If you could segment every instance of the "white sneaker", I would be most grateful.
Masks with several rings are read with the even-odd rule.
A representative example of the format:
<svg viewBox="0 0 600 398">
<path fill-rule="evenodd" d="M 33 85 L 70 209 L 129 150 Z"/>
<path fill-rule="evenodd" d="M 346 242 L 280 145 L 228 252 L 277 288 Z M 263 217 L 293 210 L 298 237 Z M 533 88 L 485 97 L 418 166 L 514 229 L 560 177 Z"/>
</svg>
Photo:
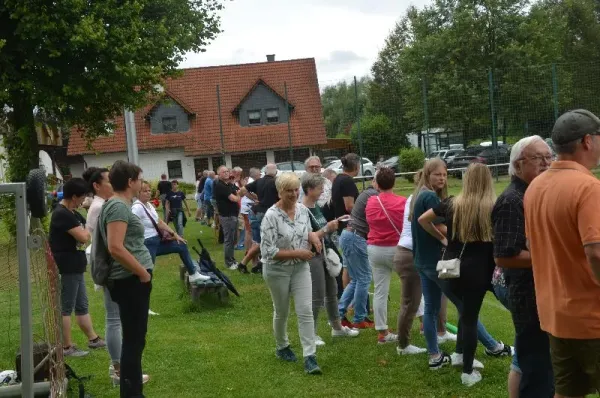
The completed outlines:
<svg viewBox="0 0 600 398">
<path fill-rule="evenodd" d="M 198 281 L 206 281 L 212 279 L 209 276 L 201 274 L 200 273 L 196 271 L 193 275 L 189 275 L 189 281 L 190 283 L 194 283 Z"/>
<path fill-rule="evenodd" d="M 378 344 L 395 343 L 397 342 L 398 338 L 399 337 L 395 334 L 391 332 L 389 332 L 385 335 L 383 335 L 379 334 L 378 339 Z"/>
<path fill-rule="evenodd" d="M 451 356 L 451 360 L 452 366 L 462 366 L 464 362 L 463 359 L 463 354 L 459 354 L 455 352 Z M 484 365 L 479 361 L 475 359 L 474 359 L 472 364 L 473 368 L 482 369 L 484 368 Z"/>
<path fill-rule="evenodd" d="M 417 347 L 413 345 L 409 345 L 403 349 L 398 346 L 397 349 L 397 354 L 400 355 L 413 355 L 425 353 L 427 350 L 423 348 Z"/>
<path fill-rule="evenodd" d="M 473 370 L 471 374 L 463 373 L 461 374 L 461 378 L 462 384 L 468 387 L 470 387 L 482 380 L 482 376 L 481 375 L 478 371 L 474 370 Z"/>
<path fill-rule="evenodd" d="M 229 266 L 228 267 L 229 270 L 237 270 L 238 268 L 238 264 L 239 263 L 235 262 Z"/>
<path fill-rule="evenodd" d="M 456 341 L 457 339 L 457 335 L 446 331 L 447 332 L 443 335 L 442 336 L 438 335 L 438 344 L 442 344 L 448 341 Z"/>
<path fill-rule="evenodd" d="M 150 309 L 149 308 L 148 314 L 151 316 L 157 316 L 161 314 L 155 312 Z"/>
<path fill-rule="evenodd" d="M 331 333 L 332 337 L 355 337 L 359 335 L 359 330 L 355 329 L 352 329 L 342 325 L 342 329 L 338 330 L 332 329 Z"/>
<path fill-rule="evenodd" d="M 315 337 L 315 344 L 317 347 L 326 345 L 325 344 L 325 343 L 322 339 L 322 338 L 317 335 Z"/>
</svg>

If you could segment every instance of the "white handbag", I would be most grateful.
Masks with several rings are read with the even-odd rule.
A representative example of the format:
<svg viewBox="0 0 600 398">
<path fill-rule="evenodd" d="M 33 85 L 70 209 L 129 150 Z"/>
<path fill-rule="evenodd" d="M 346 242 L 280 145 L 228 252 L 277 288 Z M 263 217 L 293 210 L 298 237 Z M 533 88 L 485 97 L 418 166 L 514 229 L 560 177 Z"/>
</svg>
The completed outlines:
<svg viewBox="0 0 600 398">
<path fill-rule="evenodd" d="M 327 248 L 324 256 L 324 260 L 326 264 L 326 269 L 331 277 L 335 278 L 341 273 L 342 267 L 341 261 L 337 253 L 332 248 Z"/>
<path fill-rule="evenodd" d="M 441 260 L 437 262 L 436 270 L 438 273 L 438 279 L 452 279 L 459 278 L 460 276 L 461 259 L 466 245 L 465 243 L 458 258 L 448 260 L 444 260 L 444 256 L 447 248 L 444 248 Z"/>
</svg>

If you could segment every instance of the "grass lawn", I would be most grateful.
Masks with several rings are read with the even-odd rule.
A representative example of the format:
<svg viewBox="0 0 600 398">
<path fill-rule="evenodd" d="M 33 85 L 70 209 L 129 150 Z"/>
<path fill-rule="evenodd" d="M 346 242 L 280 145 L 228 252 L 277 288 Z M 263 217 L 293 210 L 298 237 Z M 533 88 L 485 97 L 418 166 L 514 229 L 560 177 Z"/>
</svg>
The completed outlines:
<svg viewBox="0 0 600 398">
<path fill-rule="evenodd" d="M 327 344 L 318 350 L 318 361 L 324 373 L 321 377 L 304 375 L 302 361 L 295 364 L 283 363 L 275 358 L 272 331 L 272 306 L 270 297 L 261 276 L 240 274 L 236 271 L 225 270 L 241 293 L 241 297 L 231 296 L 229 304 L 224 306 L 212 299 L 194 305 L 182 288 L 179 279 L 179 260 L 177 256 L 165 256 L 158 259 L 154 275 L 151 309 L 161 315 L 150 317 L 143 363 L 145 372 L 152 377 L 144 389 L 147 397 L 241 397 L 245 396 L 282 397 L 364 396 L 393 397 L 506 397 L 506 381 L 510 359 L 492 359 L 484 355 L 483 348 L 479 345 L 476 357 L 484 363 L 483 381 L 468 390 L 460 384 L 460 368 L 446 368 L 433 373 L 427 369 L 426 355 L 402 357 L 396 355 L 395 344 L 377 345 L 375 330 L 363 330 L 358 338 L 332 341 L 324 310 L 319 323 L 319 334 Z M 118 389 L 111 386 L 108 377 L 109 356 L 106 350 L 92 351 L 88 357 L 68 359 L 68 363 L 82 376 L 94 375 L 85 388 L 95 397 L 118 397 Z M 481 320 L 496 339 L 512 344 L 514 335 L 510 314 L 489 294 L 482 307 Z M 223 264 L 222 251 L 211 229 L 190 220 L 184 234 L 192 246 L 199 237 L 205 243 L 220 268 Z M 95 291 L 88 273 L 88 294 L 91 312 L 97 332 L 104 337 L 104 314 L 102 294 Z M 400 294 L 400 280 L 394 275 L 390 294 L 388 324 L 395 330 Z M 288 328 L 293 349 L 300 358 L 301 353 L 295 316 L 293 309 Z M 0 351 L 0 369 L 12 369 L 13 357 L 5 357 L 12 349 Z M 414 344 L 425 347 L 425 341 L 418 331 L 418 322 L 414 323 L 412 338 Z M 398 180 L 397 193 L 408 195 L 413 187 L 408 182 Z M 86 346 L 85 337 L 75 326 L 73 332 L 74 341 L 82 348 Z M 457 193 L 461 181 L 450 179 L 450 192 Z M 456 324 L 457 318 L 455 310 L 449 306 L 449 322 Z M 6 346 L 6 334 L 0 326 L 0 347 Z M 506 177 L 496 184 L 497 193 L 501 192 L 507 182 Z M 455 344 L 445 343 L 442 348 L 451 353 Z M 236 259 L 241 260 L 242 252 L 236 251 Z"/>
</svg>

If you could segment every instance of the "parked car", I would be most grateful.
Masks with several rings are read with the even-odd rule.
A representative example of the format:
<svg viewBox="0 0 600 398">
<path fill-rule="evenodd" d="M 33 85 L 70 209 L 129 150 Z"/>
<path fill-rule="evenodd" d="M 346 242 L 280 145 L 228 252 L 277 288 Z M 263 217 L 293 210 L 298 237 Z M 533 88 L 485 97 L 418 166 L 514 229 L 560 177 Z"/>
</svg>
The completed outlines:
<svg viewBox="0 0 600 398">
<path fill-rule="evenodd" d="M 399 156 L 394 156 L 377 164 L 377 167 L 388 167 L 394 170 L 395 174 L 396 173 L 400 172 L 399 161 Z"/>
<path fill-rule="evenodd" d="M 292 162 L 284 162 L 276 163 L 277 169 L 277 177 L 283 172 L 292 172 Z M 295 161 L 293 162 L 294 168 L 294 173 L 300 177 L 305 173 L 305 167 L 303 162 Z M 261 176 L 265 175 L 266 164 L 261 170 Z"/>
<path fill-rule="evenodd" d="M 426 160 L 432 159 L 436 157 L 438 157 L 445 161 L 447 164 L 452 161 L 455 157 L 456 156 L 464 153 L 464 149 L 444 149 L 442 150 L 434 151 L 430 153 Z"/>
<path fill-rule="evenodd" d="M 358 176 L 362 176 L 364 171 L 364 176 L 367 177 L 374 176 L 375 172 L 375 168 L 373 164 L 370 160 L 366 158 L 362 158 L 362 171 L 360 167 Z M 336 160 L 326 168 L 336 171 L 338 174 L 343 172 L 341 160 Z"/>
<path fill-rule="evenodd" d="M 455 157 L 448 165 L 448 169 L 464 168 L 468 167 L 470 163 L 480 163 L 488 165 L 509 163 L 510 155 L 510 147 L 506 145 L 499 145 L 497 148 L 477 146 L 468 148 L 461 154 Z M 450 171 L 449 174 L 459 178 L 462 177 L 462 170 L 456 170 L 454 171 Z M 508 166 L 503 166 L 498 168 L 498 172 L 505 175 L 508 171 Z"/>
</svg>

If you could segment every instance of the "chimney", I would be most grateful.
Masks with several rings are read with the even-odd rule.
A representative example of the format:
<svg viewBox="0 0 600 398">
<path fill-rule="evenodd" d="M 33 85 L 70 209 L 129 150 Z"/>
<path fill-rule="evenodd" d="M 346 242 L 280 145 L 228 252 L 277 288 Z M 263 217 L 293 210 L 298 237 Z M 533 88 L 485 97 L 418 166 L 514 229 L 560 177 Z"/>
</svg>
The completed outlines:
<svg viewBox="0 0 600 398">
<path fill-rule="evenodd" d="M 267 57 L 267 61 L 270 62 L 274 62 L 275 60 L 275 54 L 268 54 Z"/>
</svg>

